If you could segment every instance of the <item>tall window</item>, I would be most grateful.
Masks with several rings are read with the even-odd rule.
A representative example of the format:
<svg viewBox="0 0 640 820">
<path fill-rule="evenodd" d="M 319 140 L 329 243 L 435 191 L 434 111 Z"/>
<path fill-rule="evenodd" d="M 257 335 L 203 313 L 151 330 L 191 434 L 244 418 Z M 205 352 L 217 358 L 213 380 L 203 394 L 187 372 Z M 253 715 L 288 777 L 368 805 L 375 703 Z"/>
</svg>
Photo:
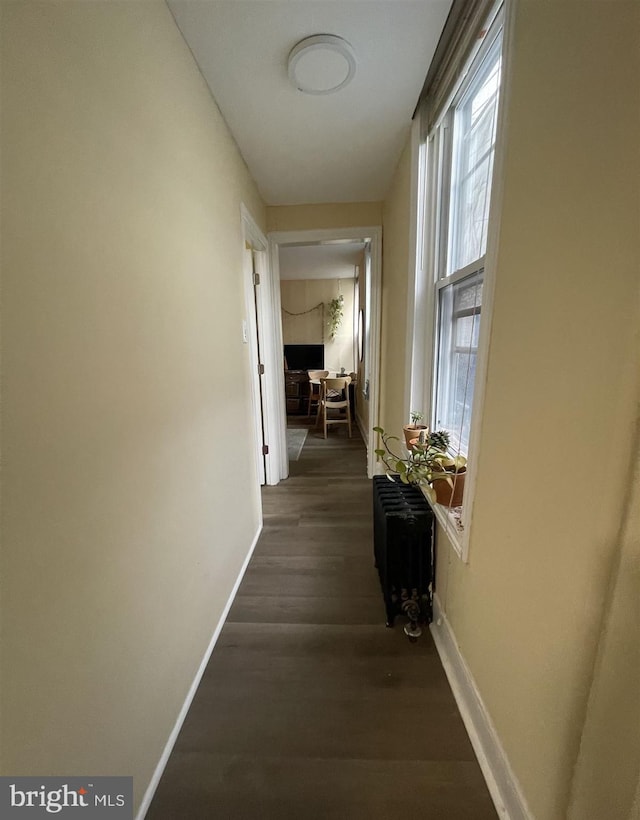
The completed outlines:
<svg viewBox="0 0 640 820">
<path fill-rule="evenodd" d="M 452 449 L 465 455 L 468 453 L 479 333 L 482 313 L 482 298 L 501 71 L 501 27 L 495 24 L 464 74 L 464 79 L 446 110 L 429 135 L 424 149 L 427 153 L 427 197 L 432 206 L 429 213 L 430 227 L 426 250 L 434 276 L 436 323 L 432 425 L 450 431 Z"/>
</svg>

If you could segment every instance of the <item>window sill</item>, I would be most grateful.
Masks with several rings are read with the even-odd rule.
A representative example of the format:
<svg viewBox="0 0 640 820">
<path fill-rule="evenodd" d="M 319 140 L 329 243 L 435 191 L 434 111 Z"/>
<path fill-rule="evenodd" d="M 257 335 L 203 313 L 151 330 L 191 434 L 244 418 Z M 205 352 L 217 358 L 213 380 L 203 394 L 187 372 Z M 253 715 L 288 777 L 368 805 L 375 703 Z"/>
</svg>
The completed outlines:
<svg viewBox="0 0 640 820">
<path fill-rule="evenodd" d="M 444 531 L 458 557 L 463 558 L 463 551 L 464 529 L 461 519 L 462 507 L 454 508 L 448 508 L 431 500 L 423 489 L 423 493 L 433 511 L 434 516 Z"/>
</svg>

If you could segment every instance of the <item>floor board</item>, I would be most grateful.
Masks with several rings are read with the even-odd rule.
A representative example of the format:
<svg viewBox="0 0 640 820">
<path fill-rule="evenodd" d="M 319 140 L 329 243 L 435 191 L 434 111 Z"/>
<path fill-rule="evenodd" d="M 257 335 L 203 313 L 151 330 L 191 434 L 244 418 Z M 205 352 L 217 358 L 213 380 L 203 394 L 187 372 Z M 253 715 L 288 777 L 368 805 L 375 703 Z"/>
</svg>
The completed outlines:
<svg viewBox="0 0 640 820">
<path fill-rule="evenodd" d="M 400 620 L 394 629 L 385 628 L 384 605 L 372 557 L 371 485 L 366 476 L 366 453 L 358 433 L 349 441 L 344 428 L 330 431 L 328 440 L 311 429 L 298 462 L 291 462 L 291 478 L 263 491 L 264 529 L 147 815 L 150 820 L 287 820 L 291 819 L 392 820 L 405 813 L 435 820 L 495 820 L 496 814 L 428 630 L 415 645 L 405 638 Z"/>
</svg>

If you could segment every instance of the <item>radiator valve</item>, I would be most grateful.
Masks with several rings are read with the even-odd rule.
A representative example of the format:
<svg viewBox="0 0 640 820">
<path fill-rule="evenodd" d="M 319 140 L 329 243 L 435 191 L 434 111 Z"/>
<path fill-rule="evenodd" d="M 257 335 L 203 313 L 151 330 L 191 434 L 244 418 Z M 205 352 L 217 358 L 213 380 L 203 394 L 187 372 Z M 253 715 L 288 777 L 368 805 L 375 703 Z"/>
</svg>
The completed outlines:
<svg viewBox="0 0 640 820">
<path fill-rule="evenodd" d="M 419 624 L 419 620 L 421 616 L 420 608 L 417 602 L 413 600 L 407 600 L 402 605 L 402 612 L 408 617 L 409 621 L 404 627 L 404 631 L 411 642 L 415 642 L 422 634 L 422 630 Z"/>
</svg>

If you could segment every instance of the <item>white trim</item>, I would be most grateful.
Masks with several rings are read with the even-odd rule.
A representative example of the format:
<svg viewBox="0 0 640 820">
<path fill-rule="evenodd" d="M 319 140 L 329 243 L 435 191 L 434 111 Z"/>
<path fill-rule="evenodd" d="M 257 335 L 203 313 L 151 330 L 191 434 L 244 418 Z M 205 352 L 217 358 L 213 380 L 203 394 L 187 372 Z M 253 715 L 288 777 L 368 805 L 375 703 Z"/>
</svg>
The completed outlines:
<svg viewBox="0 0 640 820">
<path fill-rule="evenodd" d="M 268 236 L 271 247 L 271 266 L 274 277 L 274 289 L 279 279 L 277 264 L 278 246 L 300 242 L 313 242 L 331 239 L 362 239 L 367 238 L 371 240 L 371 304 L 370 331 L 366 353 L 369 364 L 370 389 L 369 394 L 369 431 L 364 438 L 367 448 L 367 473 L 370 478 L 375 475 L 377 460 L 375 453 L 377 435 L 373 431 L 373 427 L 379 424 L 381 321 L 382 253 L 382 226 L 353 226 L 347 228 L 319 229 L 270 232 Z M 286 425 L 286 414 L 283 409 L 283 418 Z"/>
<path fill-rule="evenodd" d="M 424 226 L 424 215 L 423 176 L 420 172 L 420 118 L 416 117 L 412 122 L 411 139 L 411 181 L 409 223 L 410 227 L 409 244 L 408 289 L 406 316 L 405 369 L 405 390 L 403 406 L 403 418 L 408 419 L 412 410 L 412 397 L 414 393 L 412 382 L 414 368 L 412 368 L 415 337 L 414 328 L 416 320 L 416 287 L 418 279 L 417 268 L 421 252 L 422 243 L 418 238 L 418 225 Z"/>
<path fill-rule="evenodd" d="M 243 223 L 243 230 L 246 240 L 251 242 L 251 244 L 265 251 L 267 247 L 267 239 L 257 224 L 248 208 L 242 202 L 240 205 L 241 216 Z"/>
<path fill-rule="evenodd" d="M 362 437 L 363 441 L 367 442 L 367 433 L 365 430 L 363 421 L 361 417 L 356 413 L 355 421 L 358 429 Z"/>
<path fill-rule="evenodd" d="M 272 381 L 275 391 L 273 397 L 274 419 L 275 427 L 274 434 L 277 439 L 279 452 L 278 467 L 280 480 L 289 477 L 288 450 L 286 436 L 286 410 L 285 387 L 283 361 L 283 341 L 281 299 L 279 257 L 279 250 L 277 245 L 269 240 L 269 251 L 271 278 L 271 291 L 270 320 L 273 331 L 273 348 L 271 358 L 271 366 L 274 375 Z"/>
<path fill-rule="evenodd" d="M 367 474 L 370 479 L 374 476 L 378 460 L 375 452 L 378 434 L 373 432 L 373 427 L 379 425 L 380 383 L 381 344 L 382 275 L 382 228 L 371 231 L 371 281 L 370 286 L 371 298 L 370 335 L 367 353 L 370 365 L 369 376 L 369 433 L 365 440 L 367 447 Z"/>
<path fill-rule="evenodd" d="M 433 156 L 437 156 L 438 146 L 435 139 L 431 138 L 424 145 L 420 145 L 416 162 L 413 171 L 417 175 L 418 194 L 423 201 L 417 205 L 416 217 L 420 220 L 416 228 L 417 251 L 413 285 L 413 337 L 407 351 L 410 361 L 410 393 L 409 412 L 416 410 L 421 411 L 426 419 L 431 420 L 433 403 L 432 392 L 434 358 L 433 353 L 435 333 L 435 294 L 433 285 L 435 278 L 433 254 L 429 253 L 429 249 L 435 240 L 435 230 L 438 200 L 433 187 L 427 184 L 429 171 L 438 170 Z"/>
<path fill-rule="evenodd" d="M 352 226 L 354 227 L 342 228 L 316 229 L 268 232 L 268 239 L 278 245 L 294 244 L 300 242 L 318 242 L 335 239 L 351 239 L 355 242 L 362 241 L 367 237 L 372 237 L 376 232 L 380 232 L 380 226 L 371 227 L 369 226 Z"/>
<path fill-rule="evenodd" d="M 136 815 L 136 820 L 144 820 L 154 796 L 188 712 L 221 631 L 250 561 L 263 528 L 263 523 L 261 519 L 255 536 L 251 544 L 241 569 L 198 669 L 187 694 L 148 786 Z"/>
<path fill-rule="evenodd" d="M 387 475 L 387 473 L 382 462 L 378 462 L 376 465 L 376 469 L 375 470 L 374 475 Z"/>
<path fill-rule="evenodd" d="M 485 259 L 485 273 L 483 283 L 482 309 L 483 313 L 479 333 L 473 401 L 474 410 L 471 420 L 469 440 L 469 455 L 466 478 L 462 521 L 463 526 L 461 558 L 466 564 L 469 559 L 470 539 L 480 447 L 480 439 L 484 409 L 484 400 L 488 369 L 495 286 L 495 281 L 503 199 L 503 171 L 506 152 L 508 124 L 506 114 L 510 92 L 510 60 L 514 39 L 514 22 L 513 3 L 505 3 L 502 36 L 502 73 L 495 148 L 491 198 Z"/>
<path fill-rule="evenodd" d="M 505 820 L 534 820 L 502 745 L 498 734 L 458 645 L 439 598 L 434 595 L 434 620 L 430 627 L 434 641 L 461 715 L 499 817 Z"/>
<path fill-rule="evenodd" d="M 484 270 L 485 264 L 486 254 L 485 254 L 464 267 L 449 275 L 438 279 L 435 283 L 435 287 L 437 291 L 454 285 Z"/>
<path fill-rule="evenodd" d="M 257 325 L 262 361 L 265 367 L 262 383 L 264 441 L 269 447 L 269 453 L 265 458 L 266 473 L 265 482 L 273 486 L 288 475 L 286 436 L 286 416 L 284 416 L 284 378 L 282 364 L 282 334 L 281 327 L 279 277 L 273 266 L 273 257 L 270 251 L 270 244 L 245 206 L 240 204 L 244 242 L 251 244 L 256 255 L 256 263 L 260 278 L 257 296 L 258 321 Z M 249 306 L 247 301 L 248 322 L 251 329 Z M 255 369 L 251 379 L 257 378 Z M 261 439 L 262 427 L 258 432 Z M 263 458 L 260 451 L 258 458 Z"/>
<path fill-rule="evenodd" d="M 442 528 L 457 555 L 462 559 L 463 553 L 463 539 L 464 533 L 458 530 L 447 507 L 436 502 L 433 502 L 426 496 L 436 519 Z"/>
</svg>

